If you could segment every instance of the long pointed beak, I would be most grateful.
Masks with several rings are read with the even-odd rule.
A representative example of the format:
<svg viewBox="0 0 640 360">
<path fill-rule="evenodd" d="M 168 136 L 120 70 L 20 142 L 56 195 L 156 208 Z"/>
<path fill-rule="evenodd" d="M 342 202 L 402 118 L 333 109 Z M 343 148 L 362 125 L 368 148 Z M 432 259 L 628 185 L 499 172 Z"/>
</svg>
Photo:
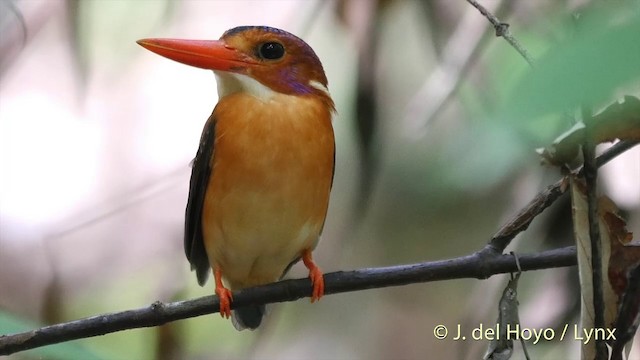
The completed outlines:
<svg viewBox="0 0 640 360">
<path fill-rule="evenodd" d="M 181 63 L 192 66 L 205 69 L 237 72 L 249 66 L 258 64 L 258 62 L 246 55 L 231 47 L 221 40 L 196 40 L 174 39 L 142 39 L 137 41 L 138 44 L 151 51 L 162 56 Z"/>
</svg>

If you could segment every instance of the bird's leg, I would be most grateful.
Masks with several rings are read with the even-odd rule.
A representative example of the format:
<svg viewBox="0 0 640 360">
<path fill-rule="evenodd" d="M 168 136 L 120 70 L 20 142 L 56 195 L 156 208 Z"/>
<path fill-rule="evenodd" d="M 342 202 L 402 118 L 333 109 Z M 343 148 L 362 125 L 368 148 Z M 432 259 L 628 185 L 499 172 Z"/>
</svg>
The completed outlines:
<svg viewBox="0 0 640 360">
<path fill-rule="evenodd" d="M 230 306 L 232 299 L 232 294 L 230 290 L 224 287 L 222 280 L 222 271 L 217 267 L 214 271 L 215 285 L 216 286 L 215 291 L 216 295 L 219 297 L 220 307 L 220 314 L 222 317 L 229 318 L 231 315 L 231 310 Z"/>
<path fill-rule="evenodd" d="M 304 264 L 309 270 L 309 277 L 312 283 L 313 289 L 312 293 L 311 302 L 314 302 L 320 299 L 324 294 L 324 282 L 323 273 L 313 260 L 310 248 L 302 251 L 302 259 Z"/>
</svg>

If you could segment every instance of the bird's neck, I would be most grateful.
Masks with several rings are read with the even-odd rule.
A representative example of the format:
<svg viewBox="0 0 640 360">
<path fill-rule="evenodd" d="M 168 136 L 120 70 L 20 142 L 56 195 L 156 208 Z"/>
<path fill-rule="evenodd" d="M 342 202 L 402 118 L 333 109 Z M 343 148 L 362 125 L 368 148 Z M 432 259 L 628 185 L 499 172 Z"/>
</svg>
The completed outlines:
<svg viewBox="0 0 640 360">
<path fill-rule="evenodd" d="M 280 95 L 293 96 L 296 95 L 287 95 L 274 90 L 249 76 L 242 74 L 235 73 L 214 71 L 216 77 L 219 100 L 229 95 L 237 93 L 244 93 L 252 96 L 264 102 L 272 101 L 275 97 Z M 308 85 L 315 90 L 305 95 L 321 98 L 322 100 L 331 111 L 336 111 L 328 90 L 323 84 L 315 80 L 311 80 Z"/>
<path fill-rule="evenodd" d="M 273 98 L 278 93 L 254 79 L 246 75 L 226 72 L 213 71 L 216 77 L 219 100 L 228 95 L 240 92 L 247 93 L 263 101 L 267 101 Z"/>
</svg>

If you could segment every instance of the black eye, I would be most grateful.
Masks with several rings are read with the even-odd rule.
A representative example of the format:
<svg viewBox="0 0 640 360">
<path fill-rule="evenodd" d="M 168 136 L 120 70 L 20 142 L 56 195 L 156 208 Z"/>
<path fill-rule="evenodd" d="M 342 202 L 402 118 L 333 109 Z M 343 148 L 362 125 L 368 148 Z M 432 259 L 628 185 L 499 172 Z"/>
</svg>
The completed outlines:
<svg viewBox="0 0 640 360">
<path fill-rule="evenodd" d="M 273 60 L 281 58 L 284 54 L 284 48 L 282 44 L 275 42 L 269 42 L 262 44 L 259 48 L 259 56 L 265 59 Z"/>
</svg>

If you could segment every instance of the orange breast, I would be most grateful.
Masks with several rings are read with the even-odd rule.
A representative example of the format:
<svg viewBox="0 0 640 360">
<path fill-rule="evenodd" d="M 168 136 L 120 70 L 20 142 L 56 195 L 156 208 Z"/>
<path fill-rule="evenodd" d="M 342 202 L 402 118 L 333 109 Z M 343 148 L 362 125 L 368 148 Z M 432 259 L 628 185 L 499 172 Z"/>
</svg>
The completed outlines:
<svg viewBox="0 0 640 360">
<path fill-rule="evenodd" d="M 223 97 L 215 109 L 216 135 L 211 177 L 206 195 L 203 216 L 203 232 L 205 245 L 211 265 L 219 268 L 232 289 L 267 283 L 277 280 L 290 262 L 299 256 L 302 250 L 316 246 L 326 215 L 333 173 L 334 141 L 330 111 L 322 101 L 311 97 L 298 97 L 278 94 L 266 101 L 241 93 Z"/>
</svg>

